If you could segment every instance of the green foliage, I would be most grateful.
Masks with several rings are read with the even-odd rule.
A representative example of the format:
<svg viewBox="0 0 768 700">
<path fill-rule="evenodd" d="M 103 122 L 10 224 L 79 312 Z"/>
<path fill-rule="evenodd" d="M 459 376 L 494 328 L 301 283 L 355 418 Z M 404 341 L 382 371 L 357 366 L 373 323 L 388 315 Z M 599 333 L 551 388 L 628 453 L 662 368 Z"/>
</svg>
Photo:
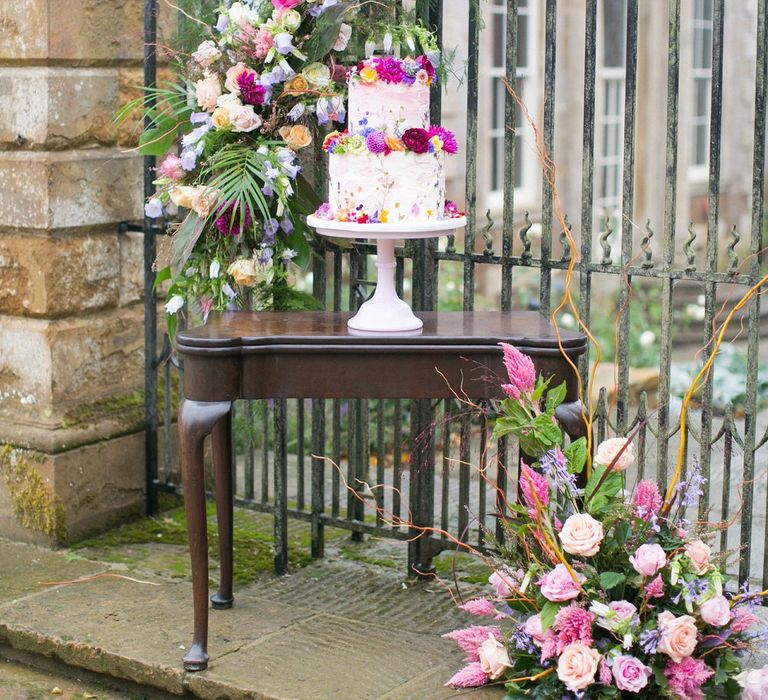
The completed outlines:
<svg viewBox="0 0 768 700">
<path fill-rule="evenodd" d="M 605 510 L 612 502 L 614 498 L 623 487 L 623 477 L 622 473 L 615 471 L 611 471 L 606 475 L 606 466 L 597 464 L 594 467 L 585 489 L 585 504 L 589 513 L 596 516 Z"/>
<path fill-rule="evenodd" d="M 308 63 L 319 61 L 330 52 L 339 35 L 341 25 L 349 11 L 352 3 L 346 2 L 341 2 L 330 7 L 318 18 L 314 30 L 302 48 L 307 58 Z"/>
<path fill-rule="evenodd" d="M 564 454 L 568 461 L 569 469 L 573 474 L 580 474 L 583 470 L 586 463 L 587 451 L 587 443 L 586 438 L 581 437 L 569 444 L 564 450 Z"/>
<path fill-rule="evenodd" d="M 560 604 L 550 601 L 546 601 L 540 611 L 542 631 L 545 632 L 551 628 L 554 623 L 555 618 L 561 606 Z"/>
<path fill-rule="evenodd" d="M 610 590 L 622 584 L 626 579 L 626 575 L 618 572 L 607 571 L 601 573 L 599 576 L 600 585 L 606 590 Z"/>
</svg>

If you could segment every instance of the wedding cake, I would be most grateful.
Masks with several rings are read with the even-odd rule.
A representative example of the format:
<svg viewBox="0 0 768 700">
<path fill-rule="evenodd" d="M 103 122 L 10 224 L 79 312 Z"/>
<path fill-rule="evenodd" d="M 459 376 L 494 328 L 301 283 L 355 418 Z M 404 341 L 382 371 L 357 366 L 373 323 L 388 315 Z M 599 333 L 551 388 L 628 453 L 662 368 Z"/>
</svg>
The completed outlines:
<svg viewBox="0 0 768 700">
<path fill-rule="evenodd" d="M 458 215 L 455 205 L 445 202 L 445 154 L 457 153 L 456 136 L 444 128 L 430 124 L 430 87 L 435 81 L 435 68 L 426 56 L 400 59 L 392 56 L 370 58 L 358 64 L 349 76 L 348 128 L 345 132 L 334 131 L 325 138 L 323 148 L 329 155 L 329 200 L 315 214 L 321 218 L 360 223 L 382 223 L 423 222 L 451 218 Z"/>
</svg>

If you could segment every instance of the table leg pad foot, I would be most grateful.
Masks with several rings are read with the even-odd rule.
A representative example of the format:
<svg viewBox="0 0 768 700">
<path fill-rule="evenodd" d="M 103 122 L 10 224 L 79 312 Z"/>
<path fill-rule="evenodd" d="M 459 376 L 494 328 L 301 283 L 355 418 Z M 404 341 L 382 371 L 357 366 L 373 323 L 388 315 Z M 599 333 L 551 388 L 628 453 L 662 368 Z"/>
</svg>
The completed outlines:
<svg viewBox="0 0 768 700">
<path fill-rule="evenodd" d="M 218 593 L 214 593 L 210 599 L 211 603 L 211 607 L 216 610 L 229 609 L 233 607 L 234 598 L 232 596 L 226 597 L 222 596 Z"/>
<path fill-rule="evenodd" d="M 208 665 L 209 657 L 206 651 L 198 644 L 193 644 L 190 650 L 183 658 L 184 669 L 187 671 L 194 671 L 192 672 L 202 671 L 206 669 Z"/>
</svg>

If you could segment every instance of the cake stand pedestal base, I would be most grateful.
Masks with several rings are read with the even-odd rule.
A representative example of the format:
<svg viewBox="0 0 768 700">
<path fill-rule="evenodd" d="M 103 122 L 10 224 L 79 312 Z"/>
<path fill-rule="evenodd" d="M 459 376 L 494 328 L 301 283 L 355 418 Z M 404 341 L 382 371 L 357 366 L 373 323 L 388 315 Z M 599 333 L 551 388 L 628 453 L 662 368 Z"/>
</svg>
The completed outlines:
<svg viewBox="0 0 768 700">
<path fill-rule="evenodd" d="M 395 287 L 395 274 L 396 264 L 394 252 L 396 240 L 377 238 L 377 258 L 376 262 L 377 274 L 377 282 L 373 296 L 361 306 L 356 315 L 347 322 L 351 332 L 372 333 L 377 332 L 398 333 L 419 332 L 424 323 L 413 312 L 410 306 L 398 296 Z"/>
</svg>

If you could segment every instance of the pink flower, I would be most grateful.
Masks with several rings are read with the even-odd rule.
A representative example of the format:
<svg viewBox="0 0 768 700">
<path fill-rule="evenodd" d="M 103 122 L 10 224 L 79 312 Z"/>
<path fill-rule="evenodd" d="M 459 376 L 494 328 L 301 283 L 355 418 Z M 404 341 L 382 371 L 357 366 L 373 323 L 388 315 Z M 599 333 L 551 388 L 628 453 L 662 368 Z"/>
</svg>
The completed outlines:
<svg viewBox="0 0 768 700">
<path fill-rule="evenodd" d="M 686 543 L 685 548 L 686 553 L 691 563 L 691 567 L 696 573 L 701 574 L 705 573 L 709 569 L 710 561 L 711 548 L 701 540 L 697 540 L 692 542 Z"/>
<path fill-rule="evenodd" d="M 519 400 L 521 395 L 532 393 L 536 380 L 536 373 L 533 361 L 530 357 L 522 353 L 513 346 L 506 343 L 499 343 L 503 350 L 503 361 L 511 383 L 502 385 L 502 389 L 509 397 Z"/>
<path fill-rule="evenodd" d="M 625 438 L 611 438 L 604 441 L 598 446 L 594 459 L 595 463 L 608 467 L 611 466 L 614 471 L 625 471 L 634 461 L 634 445 Z"/>
<path fill-rule="evenodd" d="M 469 688 L 482 686 L 488 682 L 489 676 L 482 670 L 480 662 L 471 662 L 451 677 L 445 685 L 449 687 L 460 688 Z"/>
<path fill-rule="evenodd" d="M 604 537 L 604 532 L 602 524 L 587 513 L 575 513 L 567 518 L 559 534 L 559 538 L 565 551 L 570 554 L 586 557 L 591 557 L 598 553 L 600 545 Z"/>
<path fill-rule="evenodd" d="M 489 634 L 486 640 L 479 646 L 478 653 L 482 671 L 487 674 L 491 681 L 497 679 L 503 675 L 507 668 L 511 668 L 512 665 L 506 648 L 493 634 Z"/>
<path fill-rule="evenodd" d="M 599 679 L 600 683 L 607 686 L 611 685 L 613 679 L 610 667 L 606 659 L 606 657 L 602 657 L 600 661 L 599 672 Z"/>
<path fill-rule="evenodd" d="M 287 10 L 292 9 L 300 5 L 303 0 L 272 0 L 274 7 L 279 10 Z"/>
<path fill-rule="evenodd" d="M 733 632 L 738 633 L 743 632 L 759 622 L 759 618 L 743 607 L 739 607 L 733 612 L 732 623 L 730 628 Z"/>
<path fill-rule="evenodd" d="M 479 648 L 487 639 L 490 634 L 500 640 L 502 636 L 500 628 L 493 626 L 471 626 L 466 628 L 455 630 L 443 635 L 443 637 L 456 641 L 459 646 L 467 655 L 467 661 L 479 661 Z"/>
<path fill-rule="evenodd" d="M 494 589 L 498 597 L 505 598 L 509 597 L 513 594 L 517 581 L 511 572 L 507 569 L 502 568 L 501 570 L 493 572 L 489 577 L 488 581 Z"/>
<path fill-rule="evenodd" d="M 535 471 L 523 463 L 520 481 L 520 487 L 522 491 L 525 502 L 528 507 L 529 516 L 535 520 L 537 516 L 537 509 L 536 500 L 537 498 L 542 509 L 549 504 L 549 488 L 547 480 L 543 475 Z"/>
<path fill-rule="evenodd" d="M 273 46 L 274 42 L 273 34 L 267 28 L 260 28 L 254 35 L 253 40 L 256 58 L 263 60 Z"/>
<path fill-rule="evenodd" d="M 174 154 L 169 154 L 160 165 L 159 170 L 162 176 L 172 180 L 178 180 L 182 178 L 184 174 L 180 158 Z"/>
<path fill-rule="evenodd" d="M 714 670 L 707 666 L 705 662 L 699 659 L 688 657 L 678 662 L 672 661 L 668 662 L 664 672 L 668 679 L 670 689 L 681 700 L 702 700 L 706 697 L 701 690 L 701 686 L 714 674 Z M 754 699 L 766 697 L 763 695 L 755 695 Z M 752 697 L 743 693 L 742 698 Z"/>
<path fill-rule="evenodd" d="M 663 589 L 663 581 L 660 574 L 649 583 L 645 586 L 646 596 L 650 599 L 663 597 L 664 594 Z"/>
<path fill-rule="evenodd" d="M 761 669 L 755 669 L 741 672 L 736 679 L 742 689 L 741 700 L 762 700 L 768 696 L 768 666 Z"/>
<path fill-rule="evenodd" d="M 458 146 L 455 135 L 450 131 L 439 125 L 431 125 L 428 131 L 430 138 L 437 135 L 443 144 L 442 150 L 450 154 L 454 154 L 458 151 Z"/>
<path fill-rule="evenodd" d="M 589 646 L 593 644 L 592 631 L 592 624 L 596 616 L 592 613 L 572 603 L 571 605 L 561 608 L 556 615 L 553 627 L 557 632 L 557 654 L 561 653 L 567 645 L 576 642 L 581 642 Z"/>
<path fill-rule="evenodd" d="M 610 602 L 608 608 L 616 614 L 622 623 L 631 620 L 638 610 L 632 603 L 624 600 Z"/>
<path fill-rule="evenodd" d="M 216 108 L 218 99 L 222 94 L 220 81 L 218 77 L 214 75 L 207 75 L 204 79 L 200 80 L 195 83 L 195 88 L 198 105 L 206 111 L 211 112 Z"/>
<path fill-rule="evenodd" d="M 542 595 L 548 600 L 554 602 L 561 602 L 576 598 L 579 594 L 581 589 L 579 584 L 587 578 L 580 574 L 576 574 L 580 583 L 575 582 L 568 570 L 563 564 L 558 564 L 553 570 L 544 575 L 538 582 Z"/>
<path fill-rule="evenodd" d="M 620 690 L 632 693 L 638 693 L 645 687 L 652 672 L 651 668 L 646 666 L 638 659 L 629 655 L 621 655 L 614 658 L 612 670 L 616 685 Z"/>
<path fill-rule="evenodd" d="M 731 618 L 730 606 L 728 600 L 722 595 L 716 595 L 703 603 L 700 608 L 700 613 L 703 621 L 711 625 L 721 627 L 727 624 Z"/>
<path fill-rule="evenodd" d="M 536 614 L 529 617 L 526 621 L 524 626 L 524 630 L 533 640 L 537 646 L 542 647 L 546 640 L 555 637 L 554 632 L 549 628 L 545 633 L 542 629 L 541 616 L 540 614 Z"/>
<path fill-rule="evenodd" d="M 661 496 L 657 484 L 649 480 L 642 480 L 637 485 L 634 492 L 632 500 L 633 511 L 635 516 L 647 522 L 651 522 L 653 516 L 657 515 L 661 508 L 662 504 Z"/>
<path fill-rule="evenodd" d="M 573 692 L 581 691 L 593 683 L 601 656 L 598 651 L 582 643 L 574 643 L 566 647 L 558 660 L 557 673 L 559 679 L 567 688 Z"/>
<path fill-rule="evenodd" d="M 496 611 L 493 605 L 489 600 L 482 598 L 475 599 L 471 599 L 458 607 L 474 615 L 482 616 L 485 615 L 493 615 Z"/>
<path fill-rule="evenodd" d="M 697 630 L 694 618 L 688 615 L 676 617 L 669 611 L 663 611 L 658 615 L 659 629 L 661 633 L 661 639 L 657 649 L 671 658 L 674 662 L 679 663 L 685 658 L 692 655 L 697 645 Z"/>
<path fill-rule="evenodd" d="M 666 564 L 666 554 L 661 546 L 657 544 L 642 544 L 636 551 L 634 555 L 629 558 L 635 570 L 643 576 L 648 577 L 653 576 L 659 572 Z"/>
</svg>

